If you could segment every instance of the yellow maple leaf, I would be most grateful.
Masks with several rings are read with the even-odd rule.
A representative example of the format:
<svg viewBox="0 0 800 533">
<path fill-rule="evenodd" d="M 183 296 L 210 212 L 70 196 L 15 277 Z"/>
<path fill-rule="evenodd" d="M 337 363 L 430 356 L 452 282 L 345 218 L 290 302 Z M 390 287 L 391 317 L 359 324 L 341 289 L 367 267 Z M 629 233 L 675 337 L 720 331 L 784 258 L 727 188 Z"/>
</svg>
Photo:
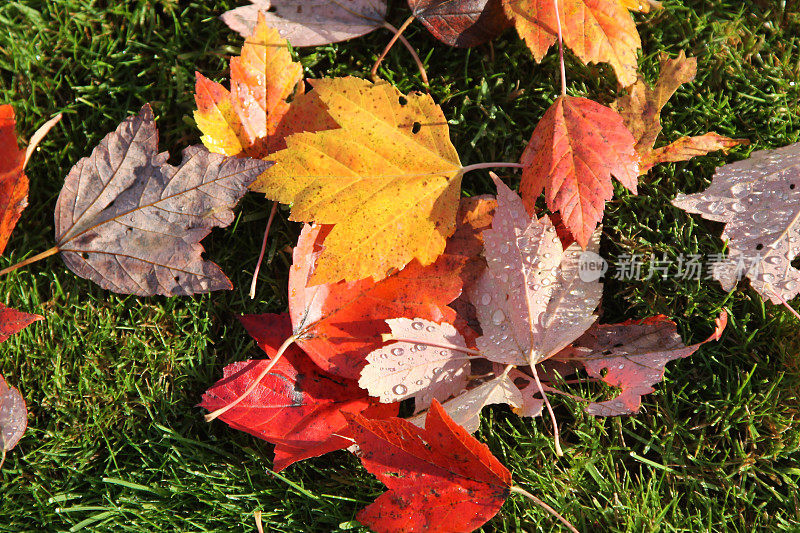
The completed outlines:
<svg viewBox="0 0 800 533">
<path fill-rule="evenodd" d="M 642 45 L 634 22 L 628 9 L 642 10 L 641 2 L 626 0 L 557 0 L 564 42 L 583 62 L 608 62 L 614 69 L 621 84 L 628 87 L 637 80 L 637 51 Z M 508 17 L 512 19 L 519 34 L 525 41 L 537 62 L 543 58 L 547 51 L 557 41 L 558 29 L 554 0 L 502 0 L 504 9 Z"/>
<path fill-rule="evenodd" d="M 268 27 L 263 16 L 259 13 L 259 19 L 253 34 L 247 39 L 241 50 L 241 56 L 232 58 L 230 62 L 231 80 L 231 91 L 226 90 L 221 84 L 212 81 L 197 73 L 195 100 L 198 108 L 193 115 L 203 134 L 201 141 L 211 151 L 231 156 L 243 153 L 250 157 L 262 158 L 274 148 L 276 140 L 271 138 L 291 106 L 285 100 L 293 94 L 297 85 L 302 79 L 302 66 L 292 60 L 286 40 L 281 38 L 277 30 Z"/>
<path fill-rule="evenodd" d="M 446 238 L 454 232 L 463 169 L 450 139 L 447 122 L 442 112 L 429 95 L 418 93 L 404 95 L 387 82 L 373 83 L 357 78 L 350 77 L 316 80 L 313 91 L 340 128 L 326 131 L 297 133 L 286 138 L 287 148 L 270 156 L 276 163 L 250 187 L 274 200 L 292 204 L 291 220 L 335 225 L 325 242 L 309 284 L 329 283 L 341 280 L 351 281 L 370 277 L 381 279 L 416 258 L 424 265 L 432 263 L 444 250 Z"/>
</svg>

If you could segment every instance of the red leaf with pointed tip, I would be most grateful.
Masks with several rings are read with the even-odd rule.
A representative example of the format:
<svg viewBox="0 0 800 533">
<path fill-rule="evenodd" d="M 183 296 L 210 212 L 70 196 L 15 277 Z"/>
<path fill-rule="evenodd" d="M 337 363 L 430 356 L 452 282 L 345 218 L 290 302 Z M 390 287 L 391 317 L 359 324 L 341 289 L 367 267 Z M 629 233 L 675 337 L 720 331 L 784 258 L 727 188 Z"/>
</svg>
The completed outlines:
<svg viewBox="0 0 800 533">
<path fill-rule="evenodd" d="M 4 251 L 9 239 L 10 235 L 27 204 L 28 186 L 28 179 L 23 172 L 25 157 L 24 151 L 19 150 L 15 133 L 15 118 L 13 108 L 9 105 L 0 105 L 0 255 Z"/>
<path fill-rule="evenodd" d="M 596 325 L 573 344 L 576 349 L 570 352 L 570 361 L 581 361 L 590 376 L 601 379 L 607 384 L 622 389 L 619 395 L 614 399 L 589 405 L 586 409 L 587 413 L 598 416 L 615 416 L 635 413 L 640 409 L 642 396 L 654 392 L 652 385 L 663 380 L 666 362 L 687 357 L 695 352 L 704 343 L 719 339 L 727 323 L 727 314 L 723 312 L 716 322 L 716 328 L 712 335 L 704 341 L 690 346 L 684 345 L 676 330 L 675 323 L 662 314 L 639 321 L 627 321 L 620 324 Z"/>
<path fill-rule="evenodd" d="M 357 515 L 359 521 L 378 532 L 398 533 L 424 531 L 428 533 L 470 532 L 481 526 L 497 513 L 507 498 L 511 484 L 511 474 L 491 453 L 486 445 L 481 443 L 452 421 L 438 402 L 433 400 L 423 430 L 404 419 L 368 420 L 361 416 L 348 416 L 353 437 L 359 446 L 362 465 L 390 489 Z"/>
<path fill-rule="evenodd" d="M 505 16 L 500 0 L 408 0 L 408 4 L 416 18 L 425 25 L 434 37 L 446 44 L 457 47 L 473 47 L 485 43 L 499 35 L 513 23 Z"/>
<path fill-rule="evenodd" d="M 634 148 L 634 138 L 624 125 L 622 117 L 610 108 L 584 98 L 561 96 L 550 107 L 537 125 L 521 158 L 524 167 L 520 189 L 520 194 L 529 213 L 535 213 L 535 200 L 544 189 L 548 207 L 553 211 L 559 211 L 565 226 L 579 244 L 585 249 L 594 230 L 603 217 L 605 202 L 613 197 L 611 175 L 615 176 L 631 192 L 636 193 L 638 177 L 638 161 Z"/>
<path fill-rule="evenodd" d="M 12 335 L 17 333 L 32 323 L 36 321 L 45 319 L 41 315 L 22 312 L 5 306 L 4 304 L 0 303 L 0 342 L 4 341 Z"/>
<path fill-rule="evenodd" d="M 306 286 L 313 273 L 315 260 L 322 249 L 325 238 L 332 226 L 305 226 L 295 247 L 289 281 L 289 307 L 295 333 L 301 337 L 298 343 L 323 370 L 351 379 L 358 379 L 366 361 L 366 355 L 382 344 L 381 335 L 390 331 L 384 319 L 401 317 L 422 318 L 436 322 L 453 322 L 456 313 L 446 305 L 461 294 L 460 268 L 464 265 L 464 257 L 446 253 L 430 266 L 423 267 L 415 260 L 400 272 L 376 282 L 369 278 L 360 281 Z"/>
<path fill-rule="evenodd" d="M 219 417 L 231 426 L 275 444 L 274 469 L 279 471 L 298 461 L 348 447 L 353 443 L 347 439 L 348 425 L 342 413 L 360 413 L 369 418 L 383 418 L 397 415 L 397 404 L 380 404 L 359 388 L 357 382 L 340 378 L 324 373 L 296 346 L 291 346 L 253 392 L 235 407 Z M 205 392 L 200 406 L 211 411 L 223 407 L 242 394 L 270 360 L 249 360 L 228 365 L 223 372 L 223 378 Z M 241 316 L 240 321 L 269 357 L 274 357 L 281 343 L 292 334 L 288 315 L 263 314 Z"/>
</svg>

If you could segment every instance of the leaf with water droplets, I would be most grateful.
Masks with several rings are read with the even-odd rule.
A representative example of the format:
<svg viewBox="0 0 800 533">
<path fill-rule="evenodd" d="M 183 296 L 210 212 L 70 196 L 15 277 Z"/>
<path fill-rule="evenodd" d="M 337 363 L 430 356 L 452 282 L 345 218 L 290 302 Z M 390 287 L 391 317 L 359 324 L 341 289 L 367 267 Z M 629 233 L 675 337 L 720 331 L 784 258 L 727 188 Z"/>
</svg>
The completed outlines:
<svg viewBox="0 0 800 533">
<path fill-rule="evenodd" d="M 424 267 L 415 260 L 401 271 L 379 281 L 370 279 L 319 285 L 312 285 L 309 281 L 313 274 L 316 260 L 326 243 L 331 226 L 307 226 L 303 228 L 293 255 L 293 263 L 289 276 L 289 307 L 295 334 L 299 336 L 298 343 L 321 369 L 351 379 L 357 379 L 366 362 L 366 355 L 382 344 L 381 334 L 390 332 L 384 320 L 399 317 L 417 317 L 436 322 L 454 322 L 456 313 L 447 305 L 461 293 L 461 268 L 465 263 L 465 258 L 455 253 L 446 253 L 431 265 Z"/>
<path fill-rule="evenodd" d="M 274 469 L 279 471 L 298 461 L 348 447 L 353 443 L 347 437 L 348 424 L 342 413 L 360 413 L 369 418 L 384 418 L 397 415 L 398 405 L 380 404 L 357 386 L 356 382 L 324 373 L 296 346 L 290 346 L 267 375 L 259 383 L 256 389 L 219 418 L 229 425 L 275 444 Z M 270 359 L 237 362 L 226 366 L 223 371 L 223 378 L 204 393 L 200 406 L 211 411 L 221 408 L 240 396 L 270 362 Z M 278 348 L 291 333 L 291 325 L 288 315 L 263 314 L 243 316 L 239 319 L 264 352 L 271 358 L 275 356 Z"/>
<path fill-rule="evenodd" d="M 20 393 L 16 388 L 8 386 L 2 375 L 0 375 L 0 450 L 2 453 L 2 459 L 0 459 L 0 467 L 2 467 L 7 452 L 14 448 L 23 435 L 27 426 L 27 409 L 24 399 Z"/>
<path fill-rule="evenodd" d="M 452 396 L 460 393 L 466 388 L 470 365 L 466 352 L 451 347 L 467 348 L 463 338 L 452 325 L 445 323 L 440 324 L 419 318 L 397 318 L 385 320 L 391 329 L 391 338 L 395 340 L 367 355 L 367 366 L 362 369 L 358 385 L 385 403 L 397 402 L 409 398 L 415 398 L 415 411 L 418 412 L 428 407 L 433 399 L 443 402 Z"/>
<path fill-rule="evenodd" d="M 800 142 L 782 148 L 755 152 L 748 159 L 720 167 L 714 175 L 710 186 L 702 192 L 688 195 L 679 194 L 672 204 L 689 212 L 699 214 L 709 220 L 726 223 L 721 238 L 728 243 L 728 255 L 725 261 L 715 263 L 712 273 L 726 291 L 732 290 L 744 274 L 748 277 L 751 285 L 765 300 L 769 299 L 776 304 L 790 300 L 800 293 L 800 271 L 791 264 L 800 253 Z"/>
<path fill-rule="evenodd" d="M 666 146 L 657 149 L 653 148 L 661 129 L 660 112 L 681 85 L 694 80 L 697 70 L 697 58 L 687 58 L 684 51 L 680 51 L 676 59 L 671 59 L 666 53 L 662 53 L 660 59 L 660 75 L 656 84 L 653 88 L 640 76 L 635 84 L 628 89 L 628 93 L 618 99 L 610 106 L 622 116 L 626 126 L 633 135 L 636 142 L 635 149 L 640 158 L 639 173 L 644 174 L 657 163 L 683 161 L 717 150 L 726 151 L 733 146 L 749 143 L 743 139 L 731 139 L 712 132 L 701 136 L 693 137 L 683 137 Z"/>
<path fill-rule="evenodd" d="M 479 429 L 480 423 L 480 413 L 485 406 L 496 404 L 507 404 L 514 408 L 522 408 L 525 402 L 519 390 L 507 374 L 501 374 L 500 376 L 485 382 L 445 402 L 442 406 L 447 413 L 457 424 L 466 429 L 469 433 L 473 433 Z M 426 413 L 421 413 L 408 420 L 413 423 L 422 427 Z"/>
<path fill-rule="evenodd" d="M 203 146 L 192 146 L 184 150 L 182 163 L 177 167 L 167 164 L 168 153 L 158 153 L 158 136 L 152 111 L 149 105 L 145 105 L 138 116 L 126 119 L 93 150 L 90 156 L 82 159 L 73 167 L 66 178 L 55 208 L 55 223 L 57 246 L 69 270 L 114 292 L 142 295 L 185 295 L 232 288 L 230 281 L 216 264 L 201 257 L 204 248 L 198 243 L 215 227 L 227 227 L 233 220 L 233 208 L 259 174 L 271 165 L 265 161 L 228 157 L 208 152 Z"/>
<path fill-rule="evenodd" d="M 638 158 L 634 150 L 634 138 L 623 123 L 622 117 L 614 110 L 588 99 L 561 95 L 550 107 L 537 125 L 520 159 L 523 169 L 520 194 L 529 213 L 536 213 L 535 203 L 543 190 L 549 210 L 560 213 L 562 222 L 578 243 L 585 248 L 593 232 L 602 219 L 606 201 L 613 197 L 612 175 L 630 191 L 636 194 L 638 178 Z"/>
<path fill-rule="evenodd" d="M 564 250 L 552 224 L 546 215 L 539 219 L 529 217 L 520 198 L 498 179 L 494 179 L 498 192 L 498 205 L 491 229 L 483 232 L 488 267 L 471 292 L 471 300 L 476 310 L 484 334 L 477 341 L 477 348 L 491 361 L 519 366 L 536 364 L 556 353 L 580 336 L 596 319 L 594 313 L 602 294 L 602 285 L 597 277 L 589 276 L 585 282 L 580 275 L 582 251 L 576 243 Z M 599 229 L 590 240 L 590 248 L 584 253 L 595 253 L 599 246 Z"/>
<path fill-rule="evenodd" d="M 717 320 L 715 330 L 709 338 L 702 342 L 687 347 L 682 341 L 674 323 L 662 314 L 639 321 L 628 321 L 620 324 L 596 325 L 573 344 L 578 350 L 569 350 L 568 361 L 582 363 L 589 375 L 621 390 L 618 396 L 611 400 L 590 404 L 586 409 L 587 413 L 597 416 L 616 416 L 636 413 L 640 409 L 642 396 L 654 392 L 652 385 L 663 380 L 666 362 L 687 357 L 695 352 L 704 343 L 719 339 L 727 323 L 727 314 L 723 312 Z"/>
<path fill-rule="evenodd" d="M 226 12 L 220 17 L 230 28 L 245 37 L 251 34 L 256 24 L 258 16 L 264 16 L 268 25 L 278 30 L 282 37 L 297 47 L 325 45 L 361 36 L 383 26 L 387 8 L 386 0 L 251 0 L 251 5 L 243 6 Z"/>
</svg>

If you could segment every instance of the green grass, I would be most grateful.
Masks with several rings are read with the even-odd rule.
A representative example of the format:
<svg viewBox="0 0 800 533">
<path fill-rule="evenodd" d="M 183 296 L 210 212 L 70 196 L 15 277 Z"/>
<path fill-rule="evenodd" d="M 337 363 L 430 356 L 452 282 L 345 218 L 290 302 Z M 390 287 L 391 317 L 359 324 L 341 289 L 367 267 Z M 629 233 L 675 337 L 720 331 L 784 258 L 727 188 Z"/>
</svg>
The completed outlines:
<svg viewBox="0 0 800 533">
<path fill-rule="evenodd" d="M 287 272 L 298 227 L 281 218 L 273 234 L 256 301 L 246 296 L 268 209 L 265 199 L 248 195 L 232 228 L 214 232 L 203 244 L 234 282 L 234 291 L 193 298 L 133 298 L 112 294 L 71 274 L 57 256 L 1 279 L 3 302 L 47 317 L 0 346 L 0 372 L 21 389 L 30 407 L 29 430 L 0 472 L 0 531 L 252 531 L 254 510 L 261 510 L 271 531 L 364 530 L 353 519 L 384 488 L 344 451 L 292 466 L 279 476 L 271 474 L 271 446 L 218 422 L 206 425 L 196 404 L 227 363 L 260 355 L 235 318 L 236 314 L 285 310 Z M 675 319 L 686 342 L 705 339 L 722 307 L 732 314 L 724 339 L 669 367 L 666 378 L 635 418 L 594 419 L 572 401 L 556 401 L 567 456 L 555 458 L 549 420 L 523 420 L 501 408 L 487 409 L 479 436 L 513 472 L 515 482 L 533 492 L 585 531 L 767 531 L 800 529 L 800 424 L 798 420 L 799 323 L 782 308 L 763 304 L 745 282 L 728 295 L 712 280 L 609 280 L 602 308 L 605 323 L 663 313 Z M 192 120 L 194 69 L 216 80 L 227 79 L 227 58 L 242 42 L 215 17 L 237 1 L 7 0 L 0 5 L 0 102 L 15 105 L 23 139 L 57 111 L 66 114 L 30 163 L 31 201 L 0 264 L 4 266 L 53 245 L 52 211 L 65 174 L 108 132 L 145 102 L 154 103 L 163 149 L 176 154 L 200 138 Z M 754 149 L 777 147 L 800 140 L 800 18 L 797 1 L 665 0 L 666 11 L 637 17 L 644 48 L 640 63 L 646 79 L 655 80 L 659 53 L 685 51 L 700 58 L 697 81 L 681 89 L 664 111 L 664 141 L 711 130 L 752 140 Z M 450 119 L 452 137 L 464 163 L 516 160 L 537 121 L 558 90 L 557 53 L 536 66 L 512 30 L 488 46 L 462 51 L 439 44 L 417 23 L 407 35 L 427 64 L 433 95 Z M 747 156 L 749 148 L 658 168 L 643 178 L 639 197 L 619 191 L 606 212 L 603 253 L 612 259 L 622 254 L 711 254 L 721 251 L 720 225 L 693 218 L 669 205 L 675 193 L 703 190 L 717 165 Z M 309 76 L 365 75 L 390 34 L 380 31 L 348 43 L 296 51 Z M 553 518 L 515 495 L 484 531 L 557 531 Z M 614 96 L 615 82 L 607 66 L 584 66 L 568 53 L 569 91 L 607 102 Z M 380 73 L 404 91 L 422 88 L 414 64 L 401 46 L 391 52 Z M 487 173 L 474 173 L 465 180 L 467 192 L 491 192 Z M 394 0 L 389 19 L 396 24 L 406 18 L 405 2 Z M 600 396 L 609 392 L 586 386 L 581 393 Z"/>
</svg>

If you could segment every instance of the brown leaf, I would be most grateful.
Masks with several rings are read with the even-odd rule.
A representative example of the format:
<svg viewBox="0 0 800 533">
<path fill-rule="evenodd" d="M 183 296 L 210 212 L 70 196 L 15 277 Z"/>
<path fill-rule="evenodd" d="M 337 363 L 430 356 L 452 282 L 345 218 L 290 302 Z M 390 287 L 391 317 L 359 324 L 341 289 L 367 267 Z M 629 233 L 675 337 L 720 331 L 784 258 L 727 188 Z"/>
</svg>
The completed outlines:
<svg viewBox="0 0 800 533">
<path fill-rule="evenodd" d="M 591 404 L 585 409 L 587 413 L 597 416 L 615 416 L 635 413 L 640 409 L 642 396 L 654 392 L 652 385 L 663 380 L 666 362 L 692 355 L 703 343 L 719 339 L 727 323 L 727 314 L 723 313 L 717 320 L 717 326 L 713 334 L 703 342 L 688 346 L 683 343 L 676 330 L 676 324 L 661 314 L 641 321 L 630 321 L 620 324 L 594 326 L 582 337 L 575 342 L 575 347 L 586 350 L 581 356 L 575 356 L 578 352 L 572 351 L 573 361 L 581 361 L 589 375 L 623 390 L 615 399 Z"/>
<path fill-rule="evenodd" d="M 730 291 L 744 274 L 748 277 L 751 285 L 765 300 L 769 299 L 776 304 L 791 300 L 800 293 L 800 271 L 792 266 L 792 262 L 800 253 L 800 154 L 800 142 L 773 150 L 764 150 L 752 153 L 750 158 L 720 167 L 713 177 L 711 185 L 704 191 L 690 195 L 679 194 L 672 202 L 675 206 L 713 221 L 726 223 L 721 239 L 728 242 L 729 253 L 725 261 L 715 264 L 712 273 L 726 291 Z"/>
<path fill-rule="evenodd" d="M 231 283 L 217 265 L 201 258 L 203 249 L 199 242 L 215 227 L 225 227 L 233 221 L 232 209 L 258 175 L 271 165 L 265 161 L 230 158 L 209 152 L 199 145 L 186 148 L 182 162 L 177 168 L 167 164 L 168 153 L 157 153 L 157 133 L 151 107 L 145 104 L 138 116 L 124 120 L 115 132 L 108 134 L 88 157 L 81 159 L 69 173 L 58 199 L 55 212 L 57 247 L 71 271 L 112 291 L 140 295 L 184 295 L 232 288 Z"/>
<path fill-rule="evenodd" d="M 244 6 L 228 11 L 221 16 L 222 20 L 233 30 L 245 37 L 249 36 L 255 27 L 259 11 L 263 14 L 268 25 L 278 30 L 281 36 L 297 47 L 324 45 L 361 36 L 383 26 L 387 8 L 386 0 L 271 0 L 250 0 L 252 5 Z"/>
<path fill-rule="evenodd" d="M 13 387 L 9 387 L 1 374 L 0 377 L 0 450 L 2 453 L 2 459 L 0 459 L 0 468 L 5 460 L 6 452 L 14 448 L 23 435 L 27 426 L 27 409 L 24 399 L 18 390 Z"/>
<path fill-rule="evenodd" d="M 505 15 L 500 0 L 408 0 L 408 4 L 416 18 L 438 39 L 446 44 L 457 47 L 474 47 L 492 40 L 513 24 Z"/>
<path fill-rule="evenodd" d="M 721 150 L 726 154 L 730 148 L 740 145 L 747 145 L 751 142 L 746 139 L 734 139 L 722 136 L 714 132 L 710 132 L 700 136 L 682 137 L 668 145 L 654 150 L 642 157 L 642 169 L 646 170 L 659 163 L 685 161 L 697 156 L 705 155 L 713 151 Z"/>
</svg>

